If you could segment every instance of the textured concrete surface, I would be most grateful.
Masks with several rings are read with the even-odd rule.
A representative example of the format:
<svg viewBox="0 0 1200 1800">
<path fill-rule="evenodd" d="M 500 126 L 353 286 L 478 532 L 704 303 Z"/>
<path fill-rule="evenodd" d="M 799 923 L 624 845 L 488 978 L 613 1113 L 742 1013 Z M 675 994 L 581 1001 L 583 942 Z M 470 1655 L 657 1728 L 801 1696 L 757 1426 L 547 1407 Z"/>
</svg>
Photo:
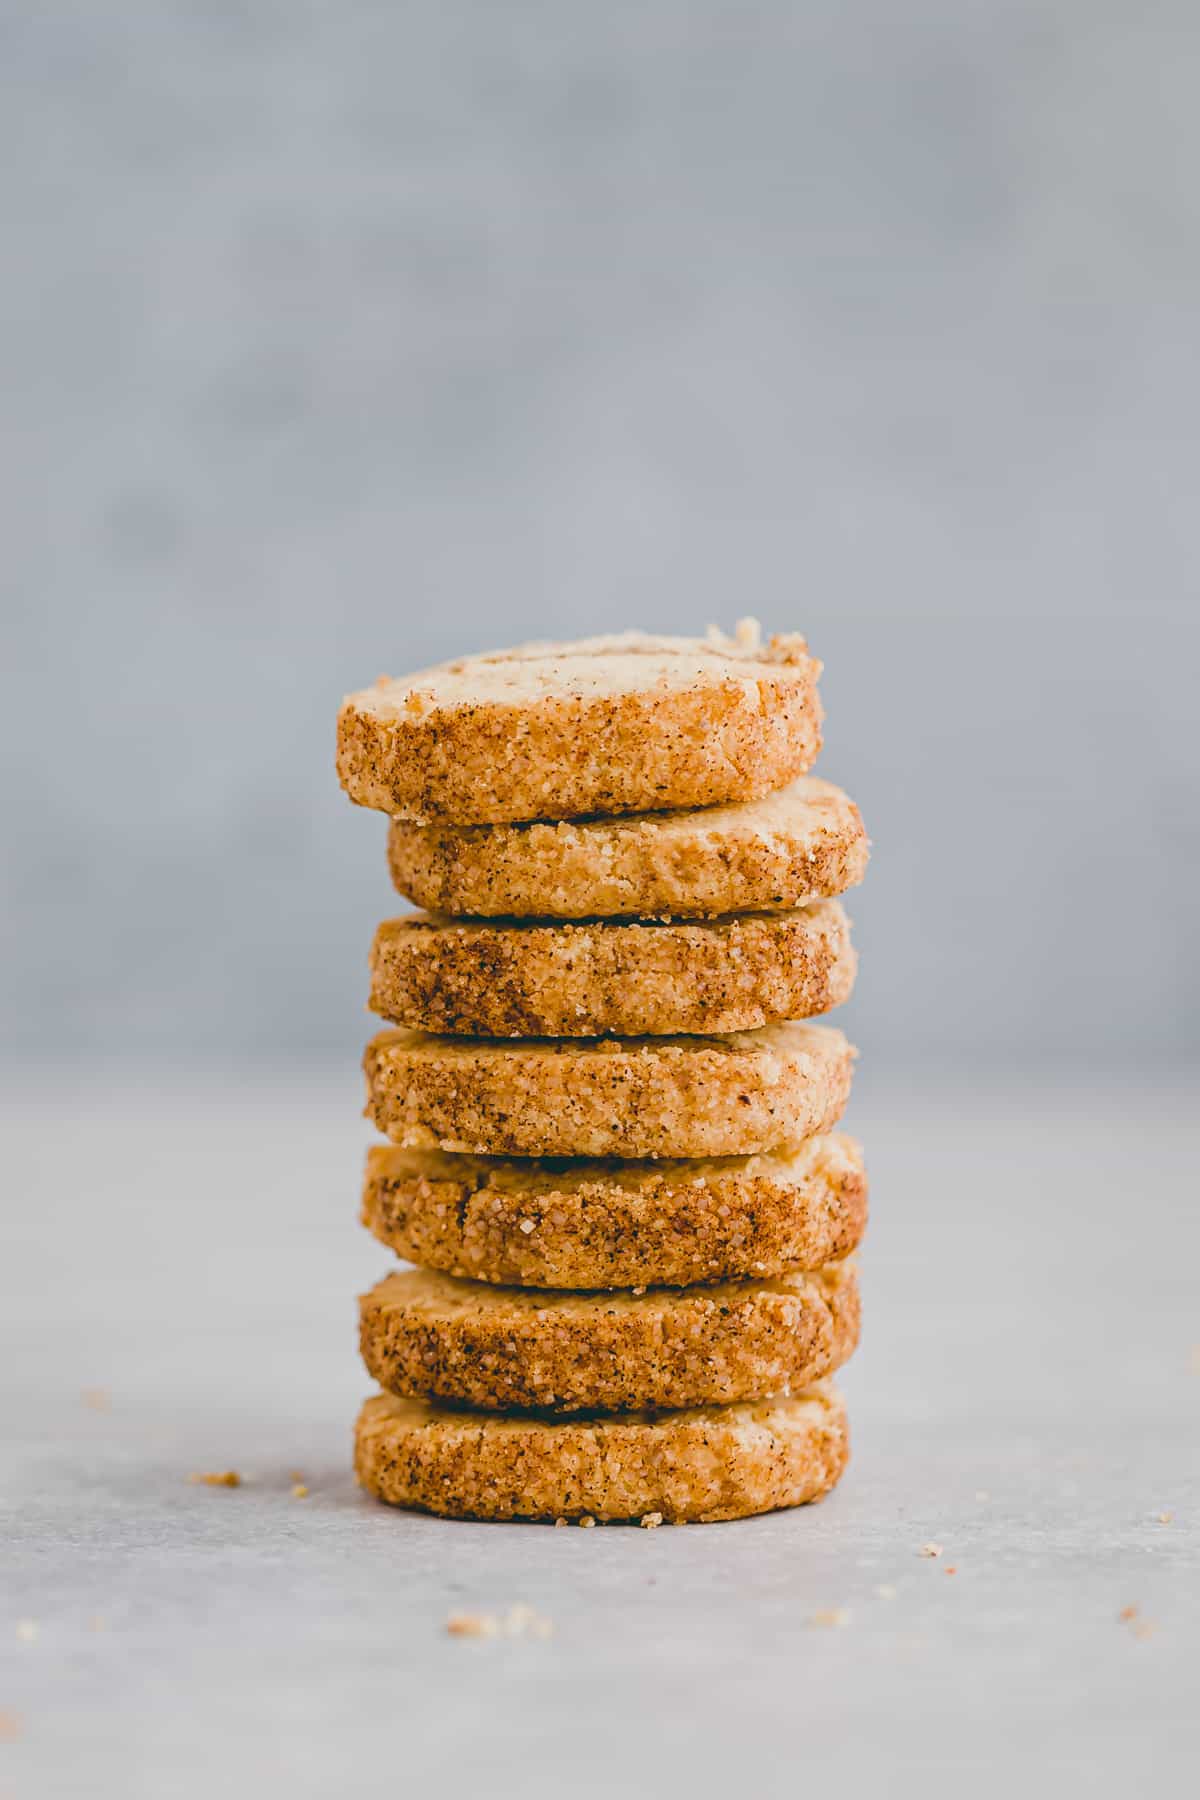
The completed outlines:
<svg viewBox="0 0 1200 1800">
<path fill-rule="evenodd" d="M 533 1795 L 704 1792 L 963 1793 L 1192 1791 L 1200 1739 L 1194 1700 L 1200 1625 L 1200 1342 L 1195 1096 L 1112 1084 L 1087 1091 L 1000 1087 L 902 1093 L 863 1074 L 851 1121 L 867 1140 L 874 1182 L 863 1348 L 847 1376 L 857 1455 L 843 1488 L 822 1507 L 730 1526 L 652 1532 L 463 1526 L 387 1512 L 357 1495 L 347 1470 L 350 1419 L 366 1385 L 354 1357 L 352 1295 L 381 1269 L 381 1253 L 353 1224 L 362 1127 L 352 1069 L 237 1084 L 152 1072 L 118 1086 L 56 1071 L 5 1098 L 7 1244 L 0 1265 L 4 1598 L 0 1621 L 0 1796 L 194 1800 L 210 1793 L 481 1792 Z M 556 1623 L 551 1639 L 451 1640 L 449 1612 L 532 1604 Z M 232 1467 L 247 1477 L 239 1491 L 189 1486 L 189 1471 Z M 846 1609 L 844 1626 L 813 1624 L 828 1609 Z M 311 1494 L 291 1497 L 295 1469 Z"/>
</svg>

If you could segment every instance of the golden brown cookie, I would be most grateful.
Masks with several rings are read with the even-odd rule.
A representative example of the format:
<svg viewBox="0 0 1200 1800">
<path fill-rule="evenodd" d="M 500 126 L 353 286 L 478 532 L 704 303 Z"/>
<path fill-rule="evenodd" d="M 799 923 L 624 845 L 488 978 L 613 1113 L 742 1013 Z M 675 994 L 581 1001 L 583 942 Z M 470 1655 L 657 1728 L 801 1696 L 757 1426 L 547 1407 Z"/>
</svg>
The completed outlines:
<svg viewBox="0 0 1200 1800">
<path fill-rule="evenodd" d="M 606 1412 L 721 1404 L 791 1392 L 839 1368 L 857 1345 L 860 1318 L 857 1272 L 850 1261 L 809 1273 L 793 1272 L 765 1280 L 602 1294 L 495 1287 L 418 1269 L 390 1275 L 360 1299 L 360 1347 L 368 1372 L 390 1393 L 492 1410 L 534 1409 L 558 1412 Z"/>
<path fill-rule="evenodd" d="M 789 908 L 842 893 L 863 879 L 870 847 L 858 808 L 839 788 L 814 776 L 802 776 L 761 799 L 690 811 L 645 813 L 626 817 L 471 827 L 392 820 L 387 844 L 394 886 L 419 906 L 452 915 L 580 919 L 595 917 L 703 917 L 735 912 Z"/>
<path fill-rule="evenodd" d="M 337 764 L 341 784 L 355 802 L 403 817 L 473 824 L 705 805 L 769 793 L 810 768 L 820 748 L 819 665 L 798 636 L 773 637 L 764 647 L 753 622 L 745 621 L 732 640 L 715 632 L 705 639 L 657 638 L 634 633 L 567 644 L 540 643 L 452 662 L 399 681 L 388 678 L 346 699 L 339 714 Z"/>
<path fill-rule="evenodd" d="M 525 1287 L 598 1290 L 659 1284 L 677 1286 L 816 1268 L 849 1255 L 862 1238 L 867 1216 L 867 1183 L 860 1146 L 841 1133 L 807 1139 L 795 1152 L 708 1161 L 612 1162 L 515 1162 L 375 1146 L 368 1152 L 362 1211 L 363 1223 L 403 1259 L 456 1276 Z"/>
<path fill-rule="evenodd" d="M 355 1468 L 362 1487 L 384 1502 L 447 1516 L 494 1520 L 549 1519 L 683 1523 L 728 1520 L 818 1500 L 837 1482 L 850 1457 L 843 1397 L 825 1380 L 789 1398 L 622 1417 L 549 1420 L 465 1412 L 381 1394 L 366 1401 L 356 1427 Z"/>
<path fill-rule="evenodd" d="M 438 1033 L 498 1037 L 588 1037 L 733 1032 L 824 1013 L 849 998 L 857 968 L 847 916 L 837 901 L 825 901 L 794 911 L 685 922 L 596 921 L 586 924 L 465 921 L 417 913 L 381 923 L 372 945 L 370 1008 L 398 1024 Z"/>
<path fill-rule="evenodd" d="M 752 1154 L 787 1147 L 835 1126 L 849 1097 L 854 1051 L 842 1033 L 830 1027 L 788 1021 L 750 1032 L 701 1037 L 509 1041 L 433 1036 L 394 1027 L 376 1034 L 365 1050 L 367 1114 L 384 1134 L 404 1148 L 448 1150 L 483 1155 L 615 1157 L 704 1157 Z"/>
</svg>

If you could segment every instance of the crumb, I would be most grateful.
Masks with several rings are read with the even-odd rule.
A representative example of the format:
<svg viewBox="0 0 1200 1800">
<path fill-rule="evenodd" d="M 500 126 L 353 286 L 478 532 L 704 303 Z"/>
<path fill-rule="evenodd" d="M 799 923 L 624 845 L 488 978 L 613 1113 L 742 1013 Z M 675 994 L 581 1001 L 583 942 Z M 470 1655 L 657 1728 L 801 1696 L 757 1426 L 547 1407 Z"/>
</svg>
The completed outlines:
<svg viewBox="0 0 1200 1800">
<path fill-rule="evenodd" d="M 241 1486 L 242 1478 L 237 1471 L 230 1470 L 221 1472 L 194 1472 L 188 1478 L 191 1483 L 219 1487 L 235 1488 Z"/>
<path fill-rule="evenodd" d="M 891 1600 L 897 1598 L 897 1590 L 895 1586 L 888 1583 L 878 1585 L 875 1591 L 879 1598 L 887 1600 Z"/>
<path fill-rule="evenodd" d="M 1169 1510 L 1165 1510 L 1157 1513 L 1157 1522 L 1164 1525 L 1172 1523 L 1174 1516 L 1173 1512 Z"/>
<path fill-rule="evenodd" d="M 553 1624 L 550 1619 L 538 1614 L 534 1608 L 519 1602 L 510 1608 L 504 1624 L 504 1631 L 506 1636 L 520 1636 L 529 1635 L 544 1639 L 550 1637 L 553 1632 Z"/>
<path fill-rule="evenodd" d="M 35 1620 L 24 1618 L 17 1621 L 16 1630 L 17 1637 L 25 1642 L 34 1642 L 38 1635 L 38 1626 Z"/>
<path fill-rule="evenodd" d="M 0 1742 L 13 1742 L 20 1737 L 22 1729 L 22 1722 L 19 1715 L 6 1708 L 0 1708 Z"/>
<path fill-rule="evenodd" d="M 293 1469 L 289 1471 L 289 1479 L 295 1483 L 301 1483 L 305 1482 L 306 1478 L 304 1471 L 297 1469 Z"/>
<path fill-rule="evenodd" d="M 954 1565 L 948 1565 L 945 1569 L 945 1573 L 950 1576 L 956 1575 L 957 1571 L 957 1567 Z"/>
<path fill-rule="evenodd" d="M 88 1387 L 81 1390 L 81 1398 L 85 1406 L 99 1412 L 107 1412 L 111 1410 L 111 1396 L 108 1390 L 101 1387 Z"/>
<path fill-rule="evenodd" d="M 843 1627 L 849 1624 L 851 1615 L 848 1609 L 840 1607 L 820 1610 L 809 1616 L 809 1625 L 819 1627 Z"/>
<path fill-rule="evenodd" d="M 1138 1616 L 1139 1608 L 1135 1603 L 1122 1608 L 1118 1615 L 1119 1621 L 1125 1623 L 1130 1622 Z"/>
<path fill-rule="evenodd" d="M 926 1558 L 939 1558 L 943 1553 L 943 1546 L 935 1542 L 928 1542 L 920 1547 L 918 1554 Z"/>
<path fill-rule="evenodd" d="M 492 1637 L 498 1634 L 499 1623 L 493 1614 L 454 1613 L 447 1617 L 445 1625 L 446 1630 L 451 1636 L 472 1637 Z"/>
<path fill-rule="evenodd" d="M 291 1491 L 292 1497 L 299 1499 L 306 1499 L 309 1495 L 309 1489 L 304 1483 L 297 1481 L 292 1487 Z"/>
<path fill-rule="evenodd" d="M 490 1638 L 502 1635 L 511 1638 L 530 1636 L 545 1640 L 553 1634 L 553 1621 L 539 1614 L 532 1606 L 516 1602 L 502 1619 L 493 1613 L 457 1613 L 449 1615 L 446 1621 L 446 1631 L 453 1636 Z"/>
<path fill-rule="evenodd" d="M 560 1516 L 555 1518 L 554 1523 L 555 1528 L 565 1527 L 569 1524 L 565 1517 Z"/>
<path fill-rule="evenodd" d="M 1154 1635 L 1157 1629 L 1156 1625 L 1152 1622 L 1147 1620 L 1140 1620 L 1132 1626 L 1132 1633 L 1138 1640 L 1144 1640 Z"/>
<path fill-rule="evenodd" d="M 642 1516 L 639 1524 L 646 1529 L 653 1529 L 657 1528 L 663 1524 L 663 1515 L 659 1512 L 650 1512 Z"/>
<path fill-rule="evenodd" d="M 979 1489 L 975 1493 L 975 1498 L 977 1502 L 983 1503 L 990 1500 L 990 1493 L 986 1490 Z"/>
<path fill-rule="evenodd" d="M 591 1528 L 595 1526 L 596 1522 L 595 1518 L 590 1515 L 582 1515 L 578 1521 L 578 1525 L 582 1528 Z"/>
</svg>

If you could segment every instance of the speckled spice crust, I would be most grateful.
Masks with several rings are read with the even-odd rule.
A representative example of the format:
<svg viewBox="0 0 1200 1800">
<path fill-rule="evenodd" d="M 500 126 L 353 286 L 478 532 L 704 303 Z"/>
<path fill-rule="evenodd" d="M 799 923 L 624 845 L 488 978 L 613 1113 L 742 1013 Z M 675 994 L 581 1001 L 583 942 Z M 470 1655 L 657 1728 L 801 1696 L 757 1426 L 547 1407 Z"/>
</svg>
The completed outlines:
<svg viewBox="0 0 1200 1800">
<path fill-rule="evenodd" d="M 867 1221 L 868 1191 L 861 1149 L 853 1139 L 841 1133 L 809 1139 L 792 1155 L 661 1163 L 518 1163 L 375 1146 L 368 1151 L 361 1222 L 404 1260 L 456 1276 L 524 1287 L 597 1290 L 655 1285 L 681 1286 L 816 1268 L 848 1256 L 861 1241 Z"/>
<path fill-rule="evenodd" d="M 726 1521 L 818 1500 L 834 1486 L 850 1460 L 845 1402 L 832 1384 L 823 1381 L 792 1398 L 639 1417 L 550 1421 L 471 1414 L 378 1394 L 364 1403 L 355 1432 L 355 1468 L 360 1485 L 377 1498 L 392 1504 L 451 1517 L 512 1521 L 593 1518 L 603 1522 L 632 1522 L 657 1513 L 668 1523 Z"/>
<path fill-rule="evenodd" d="M 763 647 L 752 633 L 740 640 L 653 639 L 637 634 L 565 645 L 537 645 L 461 661 L 349 695 L 338 714 L 338 777 L 352 800 L 405 818 L 474 824 L 701 806 L 768 793 L 810 768 L 821 746 L 820 666 L 798 636 L 774 637 Z"/>
<path fill-rule="evenodd" d="M 397 1028 L 379 1032 L 366 1048 L 367 1115 L 385 1135 L 403 1147 L 505 1156 L 694 1157 L 745 1155 L 787 1147 L 835 1126 L 849 1097 L 854 1051 L 842 1033 L 830 1027 L 788 1021 L 749 1032 L 709 1037 L 500 1041 L 424 1035 Z"/>
<path fill-rule="evenodd" d="M 849 998 L 857 969 L 848 920 L 838 901 L 825 901 L 787 913 L 747 915 L 714 921 L 656 923 L 601 921 L 544 925 L 456 921 L 420 914 L 385 921 L 377 930 L 371 953 L 370 1007 L 377 1015 L 401 1025 L 433 1032 L 503 1038 L 734 1032 L 824 1013 Z"/>
<path fill-rule="evenodd" d="M 845 1261 L 811 1273 L 794 1272 L 767 1280 L 633 1293 L 583 1294 L 491 1287 L 417 1269 L 388 1276 L 360 1300 L 360 1347 L 366 1368 L 383 1389 L 406 1398 L 432 1399 L 490 1410 L 531 1409 L 558 1413 L 607 1412 L 724 1404 L 792 1392 L 832 1372 L 846 1361 L 859 1339 L 859 1296 L 855 1264 Z"/>
<path fill-rule="evenodd" d="M 688 812 L 642 814 L 625 818 L 468 827 L 392 820 L 388 841 L 389 868 L 396 889 L 419 906 L 449 915 L 579 919 L 613 917 L 709 917 L 727 913 L 796 907 L 816 898 L 836 896 L 863 880 L 870 846 L 859 810 L 840 789 L 814 776 L 804 776 L 762 799 Z"/>
</svg>

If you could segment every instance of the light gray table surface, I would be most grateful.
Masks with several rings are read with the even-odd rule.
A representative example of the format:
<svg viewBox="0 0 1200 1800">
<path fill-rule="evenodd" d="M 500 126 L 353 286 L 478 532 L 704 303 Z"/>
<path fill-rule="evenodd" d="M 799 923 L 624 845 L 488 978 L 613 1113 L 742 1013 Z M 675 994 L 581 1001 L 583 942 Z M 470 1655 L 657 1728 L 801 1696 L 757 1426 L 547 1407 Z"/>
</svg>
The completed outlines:
<svg viewBox="0 0 1200 1800">
<path fill-rule="evenodd" d="M 347 1466 L 351 1419 L 367 1384 L 354 1358 L 353 1296 L 387 1261 L 355 1223 L 358 1164 L 367 1136 L 352 1068 L 220 1081 L 164 1070 L 98 1081 L 51 1069 L 7 1088 L 2 1316 L 3 1606 L 0 1616 L 0 1798 L 375 1793 L 908 1792 L 1196 1793 L 1200 1744 L 1200 1306 L 1194 1093 L 1107 1080 L 1065 1091 L 986 1080 L 889 1092 L 863 1074 L 850 1121 L 867 1143 L 874 1183 L 863 1348 L 847 1375 L 856 1457 L 842 1488 L 822 1506 L 723 1527 L 586 1531 L 450 1523 L 388 1511 L 357 1493 Z M 449 1637 L 447 1614 L 521 1603 L 553 1619 L 552 1639 Z M 231 1466 L 247 1478 L 237 1491 L 189 1485 L 189 1472 Z M 812 1622 L 825 1609 L 845 1609 L 840 1627 Z"/>
</svg>

